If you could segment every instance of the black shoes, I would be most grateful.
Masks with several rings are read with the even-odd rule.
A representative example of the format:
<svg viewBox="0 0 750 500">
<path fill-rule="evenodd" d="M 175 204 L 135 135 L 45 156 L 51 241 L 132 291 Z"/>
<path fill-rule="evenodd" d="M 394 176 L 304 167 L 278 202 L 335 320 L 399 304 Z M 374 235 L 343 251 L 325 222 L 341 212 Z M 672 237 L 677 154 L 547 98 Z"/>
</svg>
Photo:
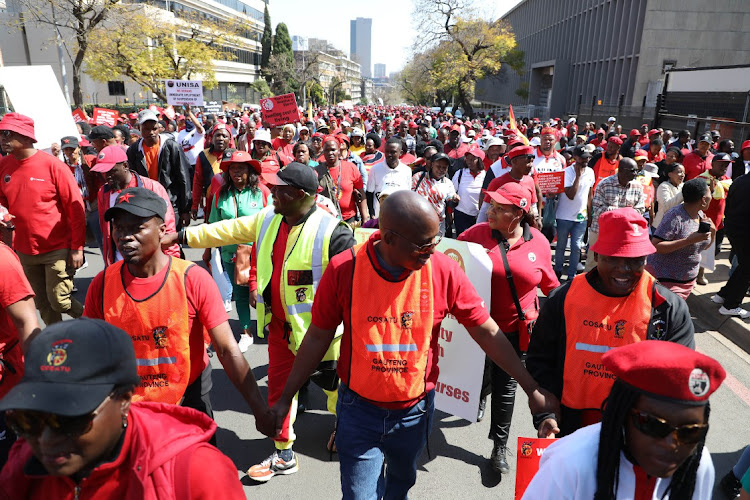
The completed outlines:
<svg viewBox="0 0 750 500">
<path fill-rule="evenodd" d="M 485 414 L 486 406 L 486 397 L 482 398 L 480 398 L 477 417 L 477 422 L 481 422 L 483 419 Z"/>
<path fill-rule="evenodd" d="M 490 459 L 490 463 L 492 468 L 497 472 L 502 474 L 506 474 L 510 471 L 510 467 L 506 459 L 507 448 L 496 442 L 493 447 L 492 453 Z"/>
</svg>

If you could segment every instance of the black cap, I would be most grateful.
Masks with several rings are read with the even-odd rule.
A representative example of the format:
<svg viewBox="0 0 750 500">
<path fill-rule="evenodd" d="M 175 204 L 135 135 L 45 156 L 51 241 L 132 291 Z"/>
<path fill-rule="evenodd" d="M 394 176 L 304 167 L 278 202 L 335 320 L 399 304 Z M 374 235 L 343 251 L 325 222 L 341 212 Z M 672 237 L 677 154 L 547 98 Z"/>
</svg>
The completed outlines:
<svg viewBox="0 0 750 500">
<path fill-rule="evenodd" d="M 79 138 L 74 136 L 66 136 L 61 139 L 61 147 L 62 149 L 69 148 L 78 148 L 79 146 Z"/>
<path fill-rule="evenodd" d="M 166 201 L 154 192 L 145 188 L 137 187 L 125 189 L 118 195 L 114 205 L 105 212 L 104 217 L 105 221 L 109 221 L 115 216 L 118 211 L 124 211 L 140 217 L 151 217 L 156 216 L 164 220 L 167 209 Z"/>
<path fill-rule="evenodd" d="M 430 159 L 430 160 L 433 164 L 435 161 L 441 160 L 445 160 L 447 161 L 449 166 L 452 164 L 452 160 L 447 154 L 443 153 L 435 153 Z"/>
<path fill-rule="evenodd" d="M 319 183 L 317 175 L 311 167 L 297 162 L 292 162 L 281 170 L 276 173 L 265 173 L 261 175 L 268 185 L 289 185 L 303 190 L 312 195 L 317 193 Z"/>
<path fill-rule="evenodd" d="M 727 153 L 721 152 L 717 152 L 719 153 L 714 154 L 712 160 L 712 162 L 719 161 L 733 162 L 731 155 Z"/>
<path fill-rule="evenodd" d="M 114 138 L 114 134 L 111 128 L 104 125 L 99 125 L 92 128 L 88 135 L 89 140 L 102 139 L 108 140 Z"/>
<path fill-rule="evenodd" d="M 713 144 L 714 141 L 711 135 L 709 134 L 705 134 L 701 136 L 698 142 L 707 142 L 705 143 Z"/>
<path fill-rule="evenodd" d="M 140 379 L 137 373 L 136 359 L 132 340 L 126 332 L 101 320 L 80 318 L 54 324 L 48 327 L 32 340 L 25 355 L 23 379 L 0 401 L 0 410 L 31 410 L 67 416 L 76 416 L 90 413 L 109 395 L 116 386 L 140 384 Z"/>
<path fill-rule="evenodd" d="M 578 157 L 585 158 L 591 158 L 591 153 L 584 147 L 578 146 L 573 149 L 573 155 Z"/>
</svg>

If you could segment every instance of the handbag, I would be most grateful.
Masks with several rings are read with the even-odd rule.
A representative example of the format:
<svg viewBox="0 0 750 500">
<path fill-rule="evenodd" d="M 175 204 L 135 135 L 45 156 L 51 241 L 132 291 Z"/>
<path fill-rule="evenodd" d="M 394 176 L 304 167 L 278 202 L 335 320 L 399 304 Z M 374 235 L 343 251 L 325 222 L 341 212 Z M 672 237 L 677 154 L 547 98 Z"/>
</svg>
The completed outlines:
<svg viewBox="0 0 750 500">
<path fill-rule="evenodd" d="M 506 276 L 518 316 L 518 324 L 519 346 L 520 351 L 524 352 L 528 350 L 531 335 L 539 314 L 536 308 L 536 300 L 534 308 L 527 311 L 522 309 L 508 261 L 505 246 L 505 241 L 503 240 L 498 242 Z"/>
<path fill-rule="evenodd" d="M 251 263 L 252 245 L 248 244 L 238 244 L 234 260 L 235 267 L 234 270 L 234 281 L 237 286 L 249 286 L 249 279 Z"/>
</svg>

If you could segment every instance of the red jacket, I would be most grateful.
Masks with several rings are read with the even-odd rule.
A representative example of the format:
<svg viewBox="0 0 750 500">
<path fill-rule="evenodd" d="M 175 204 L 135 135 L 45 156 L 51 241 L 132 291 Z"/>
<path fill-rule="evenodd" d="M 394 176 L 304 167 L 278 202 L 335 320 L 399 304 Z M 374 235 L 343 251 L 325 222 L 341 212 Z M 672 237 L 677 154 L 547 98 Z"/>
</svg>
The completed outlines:
<svg viewBox="0 0 750 500">
<path fill-rule="evenodd" d="M 114 461 L 100 465 L 77 485 L 81 488 L 77 498 L 86 499 L 151 500 L 209 498 L 213 500 L 246 499 L 238 478 L 236 468 L 230 459 L 207 443 L 218 427 L 212 419 L 194 409 L 161 403 L 139 402 L 131 405 L 128 417 L 128 426 L 120 454 Z M 71 500 L 75 498 L 76 485 L 68 476 L 49 476 L 33 455 L 31 447 L 24 439 L 19 439 L 10 451 L 8 462 L 0 474 L 0 500 L 41 499 Z"/>
<path fill-rule="evenodd" d="M 104 184 L 98 192 L 99 222 L 102 234 L 102 245 L 103 249 L 102 254 L 105 263 L 105 267 L 115 262 L 115 252 L 116 248 L 112 239 L 110 229 L 110 223 L 105 221 L 104 216 L 106 211 L 110 206 L 110 196 L 112 192 L 108 184 Z M 175 214 L 168 194 L 162 185 L 158 182 L 138 174 L 131 170 L 131 180 L 127 187 L 142 187 L 153 191 L 166 201 L 167 205 L 167 211 L 165 217 L 166 233 L 176 233 Z M 178 245 L 174 244 L 164 251 L 165 254 L 175 257 L 180 257 L 180 250 Z"/>
</svg>

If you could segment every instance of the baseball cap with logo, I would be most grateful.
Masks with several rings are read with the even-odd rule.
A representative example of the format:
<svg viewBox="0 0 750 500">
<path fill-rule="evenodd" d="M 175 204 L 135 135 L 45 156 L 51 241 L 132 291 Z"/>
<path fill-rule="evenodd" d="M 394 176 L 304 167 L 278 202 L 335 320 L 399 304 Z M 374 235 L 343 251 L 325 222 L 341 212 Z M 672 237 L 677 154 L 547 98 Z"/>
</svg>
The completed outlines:
<svg viewBox="0 0 750 500">
<path fill-rule="evenodd" d="M 625 207 L 602 213 L 599 218 L 599 237 L 590 250 L 598 254 L 613 257 L 623 257 L 628 258 L 643 257 L 655 253 L 656 249 L 651 243 L 646 219 L 632 207 Z"/>
<path fill-rule="evenodd" d="M 127 163 L 128 159 L 125 150 L 119 145 L 110 145 L 101 150 L 97 157 L 97 161 L 95 165 L 91 167 L 91 171 L 96 172 L 105 173 L 112 169 L 117 163 Z"/>
<path fill-rule="evenodd" d="M 486 194 L 493 200 L 498 203 L 512 205 L 522 209 L 524 212 L 528 213 L 531 207 L 532 194 L 528 188 L 516 182 L 508 182 L 495 191 L 486 191 Z"/>
<path fill-rule="evenodd" d="M 70 148 L 74 149 L 79 147 L 79 138 L 74 136 L 67 136 L 62 138 L 60 144 L 62 149 Z"/>
<path fill-rule="evenodd" d="M 75 416 L 84 415 L 94 410 L 117 386 L 137 385 L 141 382 L 137 372 L 136 359 L 132 340 L 126 332 L 101 320 L 86 318 L 81 318 L 54 324 L 46 328 L 30 342 L 24 361 L 24 377 L 0 402 L 0 411 L 11 410 L 26 410 L 50 413 L 65 416 Z"/>
<path fill-rule="evenodd" d="M 297 162 L 292 162 L 283 169 L 275 173 L 263 173 L 262 176 L 267 184 L 275 186 L 282 186 L 286 185 L 302 189 L 309 194 L 313 195 L 317 193 L 319 183 L 318 178 L 314 170 L 308 166 Z"/>
<path fill-rule="evenodd" d="M 148 189 L 139 187 L 135 187 L 125 189 L 118 195 L 113 206 L 108 209 L 104 215 L 105 221 L 110 221 L 119 212 L 127 212 L 139 217 L 158 217 L 164 220 L 167 209 L 167 205 L 166 201 L 154 192 Z"/>
</svg>

